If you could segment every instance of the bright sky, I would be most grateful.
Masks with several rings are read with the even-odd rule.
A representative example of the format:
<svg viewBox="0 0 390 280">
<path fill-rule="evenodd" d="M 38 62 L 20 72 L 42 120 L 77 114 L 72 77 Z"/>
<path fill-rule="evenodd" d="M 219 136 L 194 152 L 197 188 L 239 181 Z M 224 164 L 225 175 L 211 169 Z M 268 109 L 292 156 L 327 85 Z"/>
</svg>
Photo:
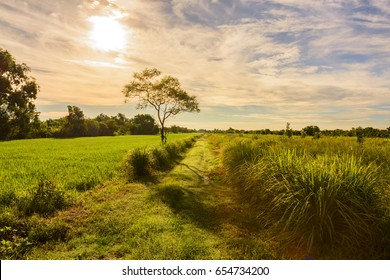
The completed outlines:
<svg viewBox="0 0 390 280">
<path fill-rule="evenodd" d="M 67 104 L 80 106 L 87 116 L 93 117 L 100 113 L 115 115 L 120 112 L 130 117 L 143 111 L 135 111 L 135 103 L 124 104 L 124 98 L 121 92 L 124 85 L 130 81 L 132 74 L 148 67 L 155 67 L 167 74 L 178 78 L 187 92 L 198 97 L 201 113 L 184 113 L 170 120 L 168 125 L 174 124 L 194 128 L 283 129 L 289 121 L 294 130 L 309 125 L 317 125 L 322 129 L 365 127 L 385 128 L 390 126 L 390 0 L 184 0 L 119 0 L 115 1 L 71 0 L 0 0 L 0 47 L 8 50 L 19 63 L 26 62 L 41 88 L 36 104 L 42 119 L 52 118 L 67 115 Z"/>
</svg>

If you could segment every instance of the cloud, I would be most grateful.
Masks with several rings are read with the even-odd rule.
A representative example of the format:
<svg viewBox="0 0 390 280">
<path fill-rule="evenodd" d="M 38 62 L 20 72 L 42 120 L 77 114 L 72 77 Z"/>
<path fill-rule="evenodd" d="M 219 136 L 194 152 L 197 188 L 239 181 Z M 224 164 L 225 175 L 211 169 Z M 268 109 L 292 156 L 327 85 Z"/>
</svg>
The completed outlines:
<svg viewBox="0 0 390 280">
<path fill-rule="evenodd" d="M 135 72 L 147 67 L 158 67 L 163 73 L 177 76 L 189 93 L 197 95 L 202 107 L 213 108 L 224 106 L 230 110 L 255 105 L 268 110 L 266 114 L 230 114 L 232 122 L 254 119 L 268 125 L 279 125 L 283 118 L 309 122 L 334 123 L 341 126 L 349 126 L 353 122 L 384 127 L 390 121 L 385 107 L 374 111 L 382 104 L 390 104 L 390 48 L 389 8 L 387 4 L 378 0 L 367 1 L 353 0 L 296 1 L 290 0 L 257 1 L 251 0 L 232 1 L 200 0 L 143 1 L 139 0 L 95 1 L 72 0 L 63 2 L 53 1 L 15 1 L 0 6 L 1 47 L 7 48 L 20 61 L 26 62 L 32 69 L 42 89 L 39 95 L 40 102 L 73 102 L 95 106 L 122 104 L 123 100 L 121 90 Z M 129 32 L 128 42 L 126 50 L 105 52 L 94 49 L 88 36 L 92 25 L 87 19 L 92 16 L 113 16 L 122 15 L 118 20 Z"/>
<path fill-rule="evenodd" d="M 52 112 L 41 112 L 40 115 L 41 118 L 46 119 L 53 118 L 51 119 L 58 118 L 64 117 L 68 115 L 68 112 L 66 111 L 54 111 Z"/>
</svg>

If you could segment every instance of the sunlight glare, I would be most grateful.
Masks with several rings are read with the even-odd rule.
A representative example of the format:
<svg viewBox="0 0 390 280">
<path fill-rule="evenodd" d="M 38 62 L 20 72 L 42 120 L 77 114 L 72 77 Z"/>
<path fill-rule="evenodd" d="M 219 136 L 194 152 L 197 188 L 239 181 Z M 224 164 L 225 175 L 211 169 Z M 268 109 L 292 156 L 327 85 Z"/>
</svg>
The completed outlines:
<svg viewBox="0 0 390 280">
<path fill-rule="evenodd" d="M 123 26 L 117 21 L 115 17 L 92 16 L 88 19 L 93 25 L 89 37 L 91 39 L 93 47 L 99 49 L 103 51 L 117 51 L 124 50 L 126 46 L 126 32 Z"/>
</svg>

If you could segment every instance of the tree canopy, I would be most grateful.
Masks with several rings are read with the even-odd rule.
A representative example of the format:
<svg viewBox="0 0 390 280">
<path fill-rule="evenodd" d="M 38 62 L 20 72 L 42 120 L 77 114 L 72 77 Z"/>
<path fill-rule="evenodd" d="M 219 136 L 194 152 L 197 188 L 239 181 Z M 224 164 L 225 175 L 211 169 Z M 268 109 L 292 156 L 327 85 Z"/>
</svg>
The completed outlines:
<svg viewBox="0 0 390 280">
<path fill-rule="evenodd" d="M 6 50 L 0 49 L 0 140 L 26 138 L 30 137 L 33 122 L 38 121 L 38 115 L 33 101 L 36 99 L 39 88 L 34 78 L 29 75 L 30 69 L 25 63 L 17 64 L 11 54 Z"/>
<path fill-rule="evenodd" d="M 87 131 L 87 127 L 83 111 L 78 107 L 77 106 L 73 106 L 67 105 L 68 111 L 68 116 L 65 117 L 66 121 L 64 127 L 64 135 L 68 136 L 69 137 L 74 137 L 85 136 Z"/>
<path fill-rule="evenodd" d="M 123 92 L 126 102 L 132 99 L 138 99 L 137 109 L 143 109 L 148 107 L 152 107 L 156 110 L 159 123 L 161 127 L 160 129 L 161 139 L 164 143 L 166 140 L 166 136 L 165 123 L 168 118 L 176 115 L 182 112 L 199 112 L 198 103 L 195 96 L 190 96 L 186 91 L 182 89 L 178 79 L 168 75 L 160 78 L 161 72 L 155 68 L 148 69 L 147 68 L 140 72 L 134 73 L 133 78 L 130 83 L 124 86 Z"/>
<path fill-rule="evenodd" d="M 132 119 L 131 126 L 130 130 L 132 135 L 154 135 L 158 133 L 158 127 L 156 123 L 154 118 L 150 115 L 148 114 L 138 114 Z"/>
</svg>

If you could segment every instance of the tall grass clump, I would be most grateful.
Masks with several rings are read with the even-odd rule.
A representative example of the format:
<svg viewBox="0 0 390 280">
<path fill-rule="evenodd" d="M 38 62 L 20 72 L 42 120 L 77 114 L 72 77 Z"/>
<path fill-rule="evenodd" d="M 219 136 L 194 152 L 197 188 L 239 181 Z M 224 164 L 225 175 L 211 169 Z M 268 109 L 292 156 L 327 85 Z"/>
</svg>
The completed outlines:
<svg viewBox="0 0 390 280">
<path fill-rule="evenodd" d="M 156 147 L 150 150 L 150 151 L 152 167 L 156 170 L 161 171 L 170 169 L 170 168 L 172 165 L 169 154 L 166 150 L 166 149 L 160 147 Z"/>
<path fill-rule="evenodd" d="M 170 143 L 167 143 L 164 147 L 164 148 L 168 154 L 171 161 L 173 161 L 178 158 L 181 152 L 181 149 L 178 143 L 174 142 Z"/>
<path fill-rule="evenodd" d="M 380 224 L 384 211 L 384 202 L 381 195 L 381 182 L 377 174 L 376 168 L 363 165 L 360 159 L 350 156 L 323 156 L 313 159 L 307 157 L 297 158 L 291 151 L 282 151 L 271 156 L 269 170 L 273 185 L 269 187 L 273 195 L 270 214 L 271 218 L 275 223 L 275 227 L 281 232 L 287 233 L 286 237 L 296 244 L 305 246 L 308 251 L 341 248 L 354 254 L 365 253 L 378 246 L 377 241 L 381 239 Z"/>
<path fill-rule="evenodd" d="M 225 146 L 223 153 L 223 162 L 225 166 L 229 169 L 229 171 L 233 172 L 239 167 L 243 164 L 247 162 L 255 162 L 262 153 L 261 148 L 251 141 L 246 139 L 244 140 L 240 139 L 232 144 Z"/>
<path fill-rule="evenodd" d="M 129 180 L 137 179 L 150 175 L 151 171 L 151 163 L 150 156 L 148 152 L 145 148 L 143 149 L 139 148 L 135 148 L 128 153 L 125 158 L 124 161 L 125 172 Z"/>
<path fill-rule="evenodd" d="M 331 153 L 327 151 L 320 153 L 305 150 L 292 142 L 286 144 L 287 148 L 277 143 L 270 143 L 238 139 L 234 142 L 226 145 L 223 151 L 223 162 L 228 182 L 236 186 L 238 191 L 244 200 L 250 204 L 261 224 L 280 240 L 287 250 L 293 246 L 297 246 L 311 255 L 320 256 L 354 258 L 379 258 L 384 256 L 378 254 L 378 248 L 389 245 L 384 238 L 388 221 L 388 202 L 386 194 L 389 182 L 384 179 L 380 168 L 373 163 L 367 164 L 363 159 L 348 152 L 340 152 Z"/>
</svg>

